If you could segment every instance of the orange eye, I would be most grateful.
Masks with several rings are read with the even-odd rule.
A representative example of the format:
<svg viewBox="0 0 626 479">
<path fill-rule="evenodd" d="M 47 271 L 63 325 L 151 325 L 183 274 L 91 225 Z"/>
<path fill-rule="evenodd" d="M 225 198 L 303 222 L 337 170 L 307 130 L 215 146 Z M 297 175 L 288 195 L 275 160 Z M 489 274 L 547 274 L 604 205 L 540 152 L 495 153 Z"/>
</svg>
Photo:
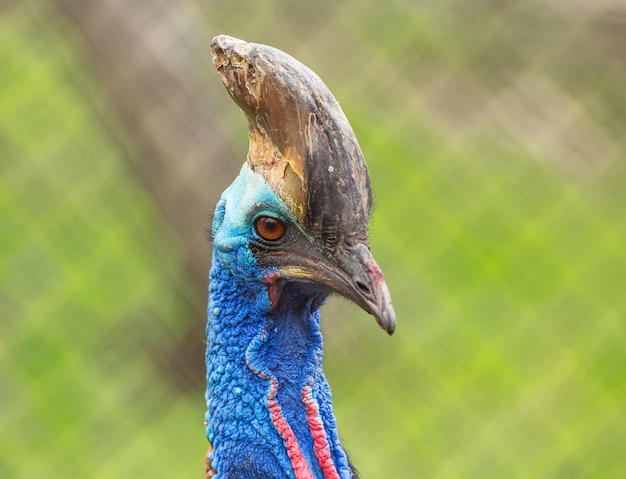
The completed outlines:
<svg viewBox="0 0 626 479">
<path fill-rule="evenodd" d="M 274 218 L 266 216 L 260 216 L 255 222 L 255 228 L 257 232 L 260 236 L 266 240 L 273 241 L 280 239 L 283 235 L 285 230 L 285 225 L 280 221 Z"/>
</svg>

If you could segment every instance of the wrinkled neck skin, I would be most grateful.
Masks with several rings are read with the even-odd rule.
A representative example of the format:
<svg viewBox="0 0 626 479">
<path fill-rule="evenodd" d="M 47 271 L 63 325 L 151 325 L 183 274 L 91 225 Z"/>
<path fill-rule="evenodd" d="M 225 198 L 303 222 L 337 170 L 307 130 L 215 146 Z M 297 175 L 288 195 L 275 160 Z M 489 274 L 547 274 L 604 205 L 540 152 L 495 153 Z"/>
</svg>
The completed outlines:
<svg viewBox="0 0 626 479">
<path fill-rule="evenodd" d="M 337 436 L 330 389 L 322 370 L 322 337 L 319 326 L 319 308 L 326 294 L 306 284 L 288 283 L 281 286 L 276 282 L 277 272 L 267 268 L 259 268 L 248 246 L 246 222 L 228 208 L 234 203 L 239 212 L 246 211 L 247 202 L 266 196 L 265 200 L 278 201 L 261 178 L 244 167 L 240 176 L 221 198 L 213 225 L 214 248 L 210 280 L 207 333 L 207 436 L 213 447 L 208 457 L 219 479 L 246 478 L 343 479 L 353 477 L 345 454 Z"/>
</svg>

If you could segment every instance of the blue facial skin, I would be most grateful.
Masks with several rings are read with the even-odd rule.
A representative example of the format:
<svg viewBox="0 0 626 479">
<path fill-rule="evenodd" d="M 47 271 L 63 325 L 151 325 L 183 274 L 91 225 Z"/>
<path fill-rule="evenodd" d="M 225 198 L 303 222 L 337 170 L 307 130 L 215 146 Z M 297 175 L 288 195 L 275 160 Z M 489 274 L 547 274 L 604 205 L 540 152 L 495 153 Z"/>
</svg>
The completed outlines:
<svg viewBox="0 0 626 479">
<path fill-rule="evenodd" d="M 207 436 L 213 447 L 209 457 L 218 479 L 243 479 L 298 478 L 288 451 L 288 447 L 276 424 L 276 410 L 273 414 L 268 406 L 271 397 L 280 407 L 279 417 L 288 424 L 297 441 L 297 448 L 315 478 L 325 477 L 316 455 L 307 417 L 307 409 L 302 399 L 306 385 L 311 387 L 311 396 L 320 411 L 315 417 L 323 426 L 332 463 L 341 478 L 352 478 L 346 455 L 337 436 L 330 389 L 322 370 L 322 337 L 319 327 L 319 295 L 307 294 L 307 287 L 286 281 L 280 300 L 273 308 L 264 279 L 271 273 L 281 273 L 269 267 L 260 267 L 250 248 L 250 239 L 257 236 L 254 226 L 255 219 L 262 215 L 276 217 L 292 227 L 298 225 L 290 211 L 259 175 L 244 165 L 237 179 L 223 194 L 217 206 L 212 228 L 213 246 L 213 259 L 210 277 L 207 335 Z"/>
</svg>

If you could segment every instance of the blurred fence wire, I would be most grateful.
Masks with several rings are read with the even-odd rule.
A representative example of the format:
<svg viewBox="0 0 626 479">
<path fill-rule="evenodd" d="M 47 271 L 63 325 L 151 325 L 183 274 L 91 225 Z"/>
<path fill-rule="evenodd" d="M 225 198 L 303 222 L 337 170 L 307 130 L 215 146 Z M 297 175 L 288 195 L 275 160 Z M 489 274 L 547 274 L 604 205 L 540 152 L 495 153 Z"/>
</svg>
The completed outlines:
<svg viewBox="0 0 626 479">
<path fill-rule="evenodd" d="M 327 343 L 325 360 L 343 440 L 364 478 L 618 478 L 625 477 L 626 398 L 626 3 L 619 0 L 326 1 L 131 1 L 27 0 L 0 3 L 0 428 L 0 477 L 200 477 L 203 470 L 204 309 L 210 253 L 206 235 L 211 209 L 244 160 L 247 144 L 244 121 L 212 70 L 209 41 L 220 32 L 281 48 L 316 71 L 335 94 L 353 125 L 370 168 L 377 201 L 370 241 L 390 284 L 399 320 L 397 334 L 387 340 L 368 317 L 345 302 L 333 301 L 322 314 Z"/>
</svg>

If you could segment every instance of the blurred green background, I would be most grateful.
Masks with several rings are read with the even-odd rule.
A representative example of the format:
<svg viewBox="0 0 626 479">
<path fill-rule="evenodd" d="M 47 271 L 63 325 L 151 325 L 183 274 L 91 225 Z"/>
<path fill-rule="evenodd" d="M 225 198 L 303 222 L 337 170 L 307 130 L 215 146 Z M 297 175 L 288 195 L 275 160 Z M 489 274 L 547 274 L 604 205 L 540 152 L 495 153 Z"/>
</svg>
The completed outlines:
<svg viewBox="0 0 626 479">
<path fill-rule="evenodd" d="M 322 314 L 326 340 L 325 367 L 331 383 L 341 436 L 363 478 L 626 478 L 626 212 L 626 5 L 623 1 L 369 0 L 305 2 L 274 1 L 8 1 L 0 5 L 0 478 L 78 477 L 101 478 L 202 477 L 204 452 L 204 312 L 210 252 L 206 236 L 208 218 L 222 189 L 232 181 L 245 157 L 247 141 L 244 121 L 212 70 L 209 41 L 220 32 L 281 48 L 314 69 L 334 92 L 354 127 L 371 170 L 376 202 L 370 241 L 392 292 L 399 322 L 396 334 L 389 339 L 366 314 L 341 299 L 333 299 Z"/>
</svg>

